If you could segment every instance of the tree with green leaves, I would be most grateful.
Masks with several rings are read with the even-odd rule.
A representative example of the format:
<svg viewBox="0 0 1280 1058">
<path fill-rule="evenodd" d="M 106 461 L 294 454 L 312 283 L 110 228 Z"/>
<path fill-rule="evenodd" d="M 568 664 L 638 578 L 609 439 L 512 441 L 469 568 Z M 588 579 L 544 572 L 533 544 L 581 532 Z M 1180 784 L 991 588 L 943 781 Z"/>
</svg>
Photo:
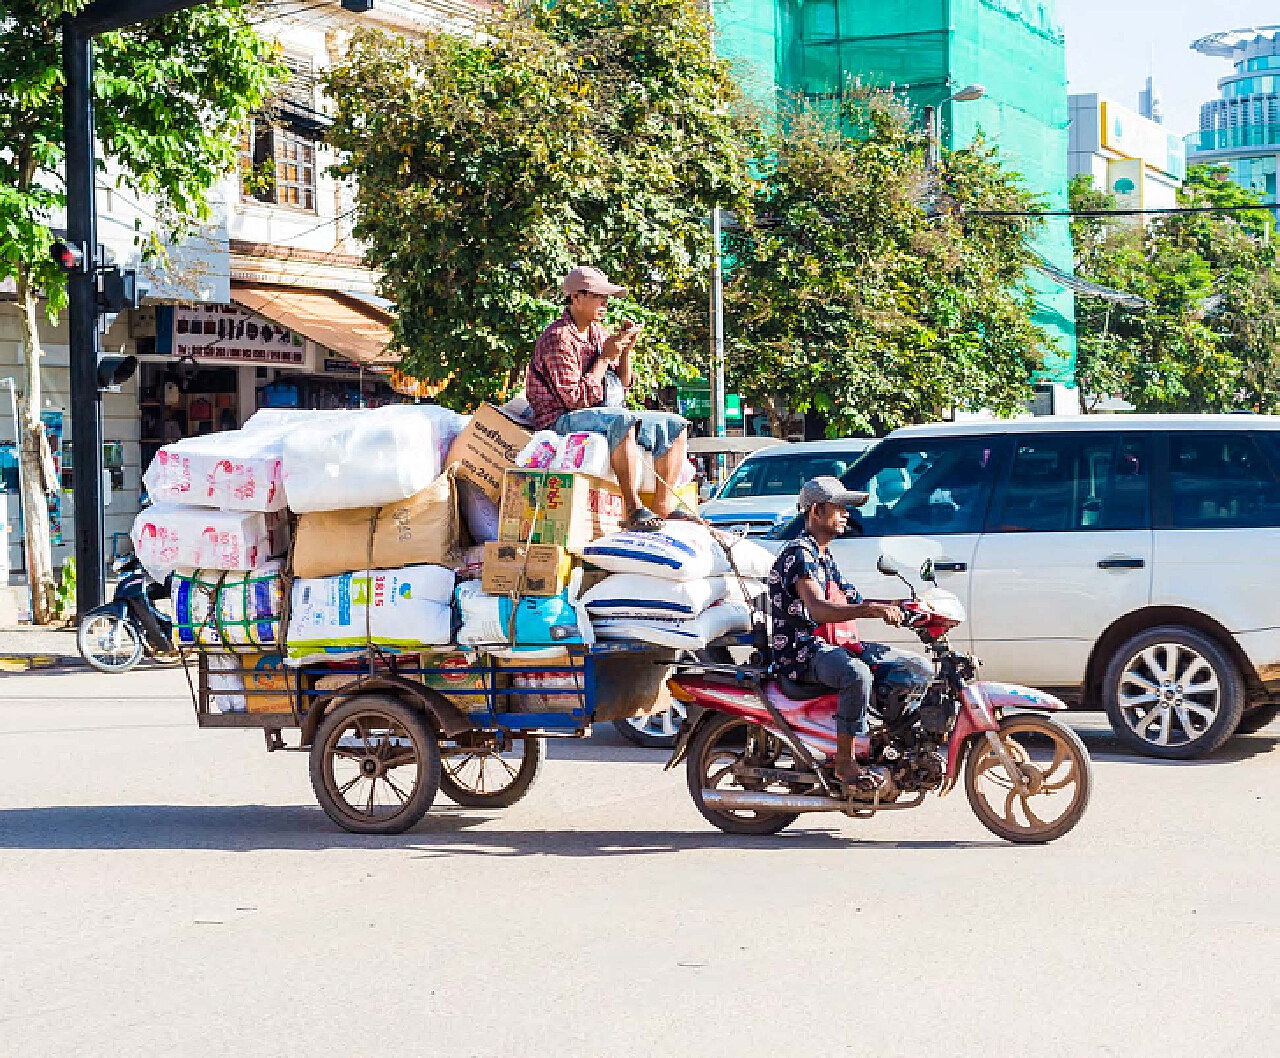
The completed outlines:
<svg viewBox="0 0 1280 1058">
<path fill-rule="evenodd" d="M 1141 227 L 1129 220 L 1081 217 L 1073 219 L 1077 274 L 1111 288 L 1140 296 L 1146 307 L 1136 309 L 1102 298 L 1081 297 L 1076 304 L 1079 347 L 1075 376 L 1086 412 L 1108 396 L 1121 398 L 1143 412 L 1218 412 L 1236 409 L 1273 412 L 1280 406 L 1280 282 L 1271 241 L 1273 223 L 1268 210 L 1247 208 L 1261 204 L 1256 195 L 1228 181 L 1225 167 L 1193 166 L 1177 198 L 1182 207 L 1223 207 L 1224 212 L 1193 212 L 1163 216 Z M 1072 210 L 1093 211 L 1116 208 L 1114 197 L 1094 189 L 1088 176 L 1071 184 Z"/>
<path fill-rule="evenodd" d="M 646 324 L 637 354 L 638 392 L 695 373 L 705 342 L 711 243 L 707 221 L 712 206 L 748 207 L 748 122 L 727 63 L 715 58 L 699 0 L 566 0 L 501 11 L 475 41 L 440 35 L 410 41 L 367 30 L 356 35 L 346 61 L 332 72 L 327 89 L 339 108 L 328 141 L 343 156 L 338 171 L 358 182 L 356 237 L 366 242 L 368 263 L 384 272 L 383 292 L 397 304 L 395 334 L 407 371 L 446 384 L 439 399 L 459 409 L 518 390 L 538 332 L 562 310 L 558 282 L 576 263 L 594 264 L 631 291 L 611 309 Z"/>
<path fill-rule="evenodd" d="M 954 408 L 1016 412 L 1031 394 L 1030 379 L 1042 360 L 1046 339 L 1031 319 L 1032 304 L 1025 277 L 1032 258 L 1025 239 L 1037 221 L 1025 218 L 964 216 L 964 209 L 1025 212 L 1038 204 L 1015 174 L 1002 167 L 995 151 L 981 142 L 945 157 L 936 175 L 925 171 L 924 139 L 908 109 L 888 93 L 853 89 L 835 105 L 798 103 L 765 142 L 763 176 L 744 230 L 736 237 L 726 302 L 730 325 L 730 383 L 776 423 L 783 411 L 820 411 L 832 433 L 883 432 L 901 425 L 937 419 Z"/>
<path fill-rule="evenodd" d="M 272 46 L 258 37 L 248 23 L 244 0 L 215 0 L 209 4 L 96 38 L 94 90 L 97 139 L 124 187 L 153 198 L 173 237 L 208 215 L 207 192 L 237 161 L 239 132 L 252 111 L 264 103 L 273 80 L 285 74 Z M 41 395 L 39 317 L 42 311 L 53 321 L 66 302 L 65 276 L 50 262 L 51 221 L 64 206 L 61 17 L 84 8 L 87 0 L 0 0 L 0 280 L 13 279 L 21 324 L 24 371 L 19 447 L 24 483 L 22 500 L 34 621 L 44 624 L 54 612 L 55 594 L 44 489 L 58 486 L 47 479 L 44 435 L 40 420 Z M 153 254 L 160 249 L 161 234 L 152 231 L 143 248 Z"/>
</svg>

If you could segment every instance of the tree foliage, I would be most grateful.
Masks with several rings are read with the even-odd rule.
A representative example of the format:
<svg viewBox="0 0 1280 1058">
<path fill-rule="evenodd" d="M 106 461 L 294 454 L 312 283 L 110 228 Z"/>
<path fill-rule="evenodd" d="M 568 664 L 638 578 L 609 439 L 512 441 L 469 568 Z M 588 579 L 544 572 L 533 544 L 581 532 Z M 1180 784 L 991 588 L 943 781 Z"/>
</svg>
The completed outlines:
<svg viewBox="0 0 1280 1058">
<path fill-rule="evenodd" d="M 560 310 L 559 279 L 577 263 L 592 263 L 631 289 L 613 309 L 647 324 L 635 363 L 643 385 L 687 376 L 705 344 L 710 242 L 706 219 L 713 204 L 746 208 L 748 143 L 740 98 L 725 63 L 716 59 L 698 0 L 568 0 L 500 13 L 476 41 L 440 35 L 409 41 L 370 31 L 357 33 L 346 61 L 330 75 L 329 92 L 339 108 L 329 140 L 344 156 L 338 172 L 359 182 L 356 236 L 367 244 L 369 261 L 384 272 L 384 293 L 397 303 L 396 336 L 408 371 L 447 384 L 440 399 L 463 408 L 518 387 L 538 333 Z"/>
<path fill-rule="evenodd" d="M 1025 242 L 1031 219 L 963 217 L 963 209 L 1024 212 L 1038 203 L 984 142 L 948 155 L 934 179 L 924 169 L 924 141 L 904 107 L 887 94 L 853 89 L 834 109 L 800 104 L 765 142 L 767 163 L 754 204 L 754 218 L 737 239 L 727 303 L 731 330 L 730 382 L 755 406 L 822 411 L 832 432 L 882 432 L 900 425 L 937 419 L 952 408 L 987 408 L 1015 412 L 1030 395 L 1030 380 L 1044 353 L 1045 335 L 1034 326 L 1025 276 L 1031 257 Z M 842 134 L 841 124 L 856 129 L 852 137 Z"/>
<path fill-rule="evenodd" d="M 284 74 L 271 46 L 259 39 L 246 20 L 243 0 L 217 0 L 206 5 L 96 38 L 93 88 L 97 136 L 122 186 L 153 198 L 170 237 L 207 215 L 207 192 L 235 163 L 240 129 L 251 112 L 263 103 L 273 79 Z M 49 261 L 50 221 L 64 206 L 61 18 L 84 8 L 86 0 L 0 0 L 0 280 L 14 280 L 23 332 L 24 381 L 20 454 L 24 470 L 23 510 L 28 533 L 28 566 L 36 621 L 48 620 L 54 610 L 54 589 L 43 495 L 40 366 L 38 318 L 41 307 L 51 320 L 66 303 L 65 276 Z M 160 233 L 139 234 L 145 253 L 160 249 Z"/>
<path fill-rule="evenodd" d="M 1086 410 L 1093 410 L 1105 396 L 1119 397 L 1145 412 L 1215 412 L 1242 409 L 1273 413 L 1280 404 L 1280 281 L 1270 237 L 1273 222 L 1268 211 L 1244 209 L 1232 212 L 1172 214 L 1148 221 L 1144 228 L 1130 221 L 1077 217 L 1073 222 L 1078 274 L 1109 287 L 1141 296 L 1149 307 L 1132 309 L 1102 299 L 1083 297 L 1076 302 L 1079 343 L 1076 378 Z M 1226 171 L 1194 166 L 1178 196 L 1180 206 L 1248 207 L 1260 204 L 1256 195 L 1225 180 Z M 1070 196 L 1073 210 L 1114 209 L 1114 197 L 1093 189 L 1088 176 L 1073 181 Z"/>
</svg>

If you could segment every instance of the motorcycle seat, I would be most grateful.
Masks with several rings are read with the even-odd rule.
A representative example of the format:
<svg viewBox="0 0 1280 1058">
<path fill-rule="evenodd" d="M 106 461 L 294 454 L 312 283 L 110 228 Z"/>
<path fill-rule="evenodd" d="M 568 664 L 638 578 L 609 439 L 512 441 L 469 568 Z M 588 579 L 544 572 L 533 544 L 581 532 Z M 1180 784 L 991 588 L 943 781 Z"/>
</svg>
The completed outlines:
<svg viewBox="0 0 1280 1058">
<path fill-rule="evenodd" d="M 820 684 L 805 683 L 794 681 L 780 675 L 777 680 L 778 687 L 786 697 L 794 701 L 805 701 L 836 693 L 836 689 Z"/>
</svg>

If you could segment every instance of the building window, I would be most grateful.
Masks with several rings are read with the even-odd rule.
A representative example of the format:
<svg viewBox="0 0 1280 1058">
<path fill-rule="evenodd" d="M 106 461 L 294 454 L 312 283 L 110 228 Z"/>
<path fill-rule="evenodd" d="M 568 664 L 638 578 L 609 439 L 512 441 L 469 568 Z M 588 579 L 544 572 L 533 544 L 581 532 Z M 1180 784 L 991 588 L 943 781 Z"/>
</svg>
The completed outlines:
<svg viewBox="0 0 1280 1058">
<path fill-rule="evenodd" d="M 254 120 L 242 136 L 241 148 L 243 196 L 263 202 L 293 207 L 314 212 L 316 195 L 316 138 L 287 127 L 272 125 L 261 117 Z"/>
</svg>

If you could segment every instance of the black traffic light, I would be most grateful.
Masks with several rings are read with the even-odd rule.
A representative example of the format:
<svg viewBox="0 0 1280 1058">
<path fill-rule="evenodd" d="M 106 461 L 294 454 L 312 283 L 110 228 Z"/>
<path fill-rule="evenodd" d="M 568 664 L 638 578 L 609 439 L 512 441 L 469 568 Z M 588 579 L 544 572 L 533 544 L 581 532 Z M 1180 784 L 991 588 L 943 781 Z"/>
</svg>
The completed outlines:
<svg viewBox="0 0 1280 1058">
<path fill-rule="evenodd" d="M 133 376 L 137 368 L 137 358 L 132 355 L 117 355 L 109 354 L 100 357 L 97 366 L 97 382 L 99 390 L 109 390 L 117 388 Z"/>
<path fill-rule="evenodd" d="M 122 270 L 114 266 L 102 271 L 102 281 L 98 301 L 99 312 L 119 312 L 128 308 L 137 309 L 148 289 L 138 284 L 136 271 L 132 269 Z"/>
<path fill-rule="evenodd" d="M 90 271 L 92 263 L 83 243 L 74 243 L 58 241 L 52 244 L 50 248 L 50 256 L 54 263 L 66 274 L 83 273 Z"/>
</svg>

